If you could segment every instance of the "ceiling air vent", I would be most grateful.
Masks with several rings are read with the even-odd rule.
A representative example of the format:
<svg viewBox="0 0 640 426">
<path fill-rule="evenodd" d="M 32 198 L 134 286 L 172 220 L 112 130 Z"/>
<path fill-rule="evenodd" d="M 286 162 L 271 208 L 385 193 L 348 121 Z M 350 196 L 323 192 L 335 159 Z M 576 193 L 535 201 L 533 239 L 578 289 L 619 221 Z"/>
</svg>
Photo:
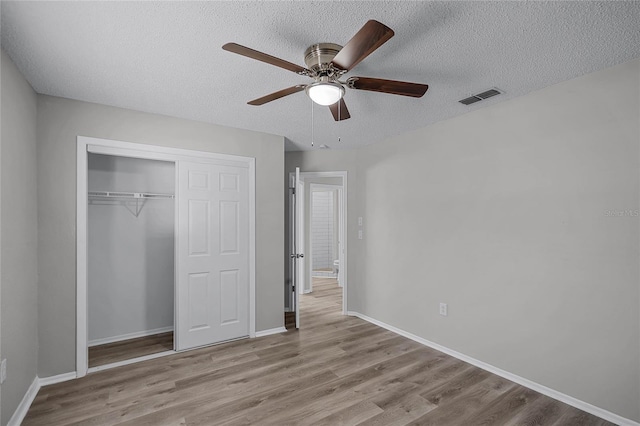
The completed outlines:
<svg viewBox="0 0 640 426">
<path fill-rule="evenodd" d="M 491 89 L 486 91 L 469 97 L 461 100 L 459 102 L 465 105 L 470 105 L 477 102 L 481 101 L 500 94 L 503 93 L 496 89 Z"/>
</svg>

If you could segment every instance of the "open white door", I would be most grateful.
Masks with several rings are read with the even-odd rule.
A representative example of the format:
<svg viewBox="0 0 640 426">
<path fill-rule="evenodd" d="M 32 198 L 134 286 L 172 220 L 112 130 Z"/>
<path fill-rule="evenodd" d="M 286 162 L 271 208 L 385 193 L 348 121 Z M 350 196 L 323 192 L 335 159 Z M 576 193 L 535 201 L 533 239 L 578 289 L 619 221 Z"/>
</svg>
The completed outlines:
<svg viewBox="0 0 640 426">
<path fill-rule="evenodd" d="M 297 258 L 297 267 L 296 288 L 299 295 L 304 294 L 309 287 L 309 283 L 307 283 L 305 248 L 305 184 L 300 175 L 300 169 L 296 167 L 296 219 L 295 223 L 296 245 L 298 255 Z"/>
<path fill-rule="evenodd" d="M 178 161 L 178 187 L 179 191 L 178 208 L 177 284 L 176 341 L 177 351 L 242 337 L 249 335 L 249 192 L 247 168 L 185 161 Z"/>
<path fill-rule="evenodd" d="M 343 265 L 345 264 L 344 251 L 344 242 L 346 237 L 344 231 L 345 228 L 344 223 L 344 210 L 342 205 L 343 201 L 343 189 L 339 189 L 338 192 L 338 228 L 339 226 L 338 235 L 339 240 L 338 245 L 338 257 L 339 261 L 338 270 L 338 282 L 340 287 L 344 287 L 344 270 Z"/>
<path fill-rule="evenodd" d="M 295 313 L 295 320 L 296 328 L 300 328 L 300 309 L 299 302 L 304 284 L 304 252 L 303 215 L 304 211 L 303 207 L 304 199 L 304 185 L 300 180 L 300 169 L 296 167 L 296 174 L 291 178 L 290 187 L 290 260 L 291 292 L 291 306 Z"/>
<path fill-rule="evenodd" d="M 289 305 L 295 316 L 295 327 L 299 329 L 299 295 L 297 291 L 297 263 L 298 256 L 297 245 L 297 195 L 296 191 L 297 185 L 296 174 L 290 174 L 289 191 L 289 267 L 290 287 L 288 288 L 289 294 Z"/>
</svg>

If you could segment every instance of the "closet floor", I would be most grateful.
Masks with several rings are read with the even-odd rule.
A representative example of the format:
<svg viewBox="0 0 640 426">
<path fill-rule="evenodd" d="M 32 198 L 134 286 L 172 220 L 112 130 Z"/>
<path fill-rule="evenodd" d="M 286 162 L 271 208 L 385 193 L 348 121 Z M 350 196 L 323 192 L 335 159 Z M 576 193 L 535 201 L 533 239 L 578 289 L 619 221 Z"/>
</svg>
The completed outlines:
<svg viewBox="0 0 640 426">
<path fill-rule="evenodd" d="M 173 332 L 163 333 L 101 345 L 95 346 L 89 348 L 89 368 L 99 366 L 144 356 L 161 352 L 173 350 Z"/>
</svg>

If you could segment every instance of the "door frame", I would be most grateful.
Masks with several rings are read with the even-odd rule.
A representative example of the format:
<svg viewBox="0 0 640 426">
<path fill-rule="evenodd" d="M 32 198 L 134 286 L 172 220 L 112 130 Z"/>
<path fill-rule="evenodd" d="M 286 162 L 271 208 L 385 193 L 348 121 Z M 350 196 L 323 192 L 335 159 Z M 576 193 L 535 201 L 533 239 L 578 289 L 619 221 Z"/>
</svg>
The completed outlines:
<svg viewBox="0 0 640 426">
<path fill-rule="evenodd" d="M 224 164 L 248 168 L 249 174 L 249 324 L 249 338 L 255 337 L 256 322 L 255 291 L 256 268 L 255 223 L 255 158 L 193 150 L 88 137 L 78 135 L 77 139 L 76 232 L 76 377 L 84 377 L 88 371 L 88 264 L 87 242 L 88 208 L 88 157 L 89 153 L 174 162 L 185 161 Z M 174 324 L 178 314 L 176 278 L 179 266 L 177 261 L 178 233 L 178 205 L 179 189 L 177 184 L 178 168 L 176 163 L 175 173 L 176 185 L 176 193 L 174 233 Z"/>
<path fill-rule="evenodd" d="M 339 242 L 338 247 L 338 259 L 342 261 L 344 260 L 344 252 L 342 249 L 345 238 L 342 220 L 343 213 L 340 205 L 342 195 L 343 185 L 310 183 L 309 186 L 309 193 L 310 218 L 313 219 L 313 191 L 321 192 L 322 191 L 331 192 L 335 191 L 337 193 L 338 203 L 338 208 L 337 215 L 333 215 L 334 224 L 338 224 L 338 229 L 337 233 Z M 309 274 L 307 278 L 310 284 L 308 288 L 313 289 L 313 239 L 312 234 L 310 231 L 309 240 Z M 337 278 L 341 287 L 343 286 L 340 279 L 339 279 L 341 275 L 339 271 Z M 311 227 L 313 223 L 312 220 L 309 225 Z"/>
<path fill-rule="evenodd" d="M 340 213 L 342 221 L 342 231 L 344 236 L 343 245 L 343 253 L 344 265 L 341 264 L 340 267 L 343 271 L 342 300 L 342 314 L 347 316 L 348 308 L 348 234 L 348 171 L 307 172 L 300 171 L 300 180 L 304 182 L 307 179 L 331 177 L 342 177 L 342 189 L 340 192 Z M 301 202 L 303 211 L 305 206 L 304 201 L 297 197 L 296 198 L 296 203 Z M 289 178 L 295 180 L 296 172 L 289 172 Z M 299 310 L 299 306 L 295 306 L 296 310 Z M 300 282 L 295 284 L 299 286 Z M 306 277 L 307 273 L 303 273 Z M 296 195 L 298 195 L 296 190 Z"/>
</svg>

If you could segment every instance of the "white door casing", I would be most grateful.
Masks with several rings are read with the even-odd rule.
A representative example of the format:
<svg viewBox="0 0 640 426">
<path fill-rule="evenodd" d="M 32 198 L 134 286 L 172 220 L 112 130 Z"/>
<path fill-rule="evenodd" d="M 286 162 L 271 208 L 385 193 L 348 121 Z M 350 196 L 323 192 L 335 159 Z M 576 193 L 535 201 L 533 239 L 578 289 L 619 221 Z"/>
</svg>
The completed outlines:
<svg viewBox="0 0 640 426">
<path fill-rule="evenodd" d="M 248 224 L 249 220 L 248 173 L 247 168 L 178 161 L 178 181 L 180 197 L 178 201 L 178 231 L 177 314 L 176 318 L 177 338 L 177 349 L 182 350 L 247 336 L 249 335 L 249 251 Z"/>
<path fill-rule="evenodd" d="M 255 158 L 161 146 L 78 136 L 77 141 L 77 175 L 76 244 L 76 377 L 84 377 L 88 371 L 87 297 L 87 179 L 88 175 L 87 158 L 89 152 L 100 154 L 168 161 L 177 163 L 181 161 L 214 164 L 246 169 L 248 185 L 248 271 L 249 291 L 248 314 L 249 332 L 244 334 L 255 338 L 255 283 L 256 279 L 255 268 L 255 236 L 256 232 L 255 215 Z M 178 223 L 176 222 L 175 239 L 176 243 L 176 282 L 179 268 L 178 257 Z M 176 166 L 176 198 L 180 200 L 177 171 Z M 177 288 L 176 290 L 176 327 L 178 322 Z M 178 202 L 176 202 L 176 221 L 178 220 Z"/>
<path fill-rule="evenodd" d="M 304 234 L 300 230 L 304 225 L 304 212 L 303 208 L 304 198 L 304 184 L 300 179 L 300 168 L 296 167 L 294 183 L 295 192 L 294 199 L 295 200 L 294 209 L 295 218 L 294 225 L 294 232 L 296 256 L 294 260 L 295 266 L 294 271 L 295 275 L 295 325 L 298 330 L 300 327 L 300 296 L 303 292 L 304 286 Z"/>
<path fill-rule="evenodd" d="M 301 256 L 297 258 L 296 273 L 296 286 L 298 295 L 304 294 L 311 283 L 306 280 L 306 259 L 307 253 L 305 253 L 305 235 L 304 231 L 305 227 L 305 212 L 304 208 L 305 202 L 305 187 L 304 182 L 300 177 L 299 172 L 300 174 L 299 168 L 296 168 L 296 199 L 296 219 L 295 223 L 296 229 L 295 233 L 296 239 L 296 245 L 297 253 L 301 255 Z"/>
<path fill-rule="evenodd" d="M 344 229 L 344 212 L 341 205 L 343 198 L 343 185 L 310 183 L 309 187 L 312 193 L 317 190 L 335 191 L 337 194 L 337 214 L 334 218 L 334 222 L 337 227 L 338 242 L 337 251 L 334 257 L 337 256 L 340 265 L 344 265 L 344 258 L 343 241 L 345 240 Z M 343 287 L 344 277 L 343 267 L 339 266 L 339 270 L 337 278 L 340 287 Z M 308 280 L 312 281 L 313 264 L 308 269 Z M 313 211 L 313 197 L 310 198 L 310 207 L 312 213 Z M 309 262 L 311 262 L 312 251 L 308 257 L 310 258 Z"/>
<path fill-rule="evenodd" d="M 300 172 L 298 167 L 296 172 L 290 172 L 290 182 L 293 182 L 296 189 L 295 197 L 296 209 L 296 229 L 297 243 L 299 253 L 304 251 L 304 179 L 325 178 L 337 177 L 342 178 L 342 187 L 339 191 L 339 211 L 341 227 L 340 230 L 341 237 L 340 248 L 340 285 L 342 288 L 342 314 L 347 316 L 348 308 L 348 253 L 348 177 L 347 171 Z M 306 274 L 304 262 L 297 263 L 296 286 L 300 295 L 303 290 Z M 296 306 L 296 312 L 298 312 L 300 306 Z"/>
<path fill-rule="evenodd" d="M 299 312 L 298 308 L 299 296 L 297 292 L 297 258 L 298 254 L 296 245 L 297 241 L 296 230 L 297 205 L 296 184 L 295 175 L 291 174 L 289 177 L 289 229 L 288 256 L 290 279 L 287 289 L 289 300 L 288 308 L 290 312 L 294 312 L 295 318 L 295 327 L 299 329 Z"/>
</svg>

